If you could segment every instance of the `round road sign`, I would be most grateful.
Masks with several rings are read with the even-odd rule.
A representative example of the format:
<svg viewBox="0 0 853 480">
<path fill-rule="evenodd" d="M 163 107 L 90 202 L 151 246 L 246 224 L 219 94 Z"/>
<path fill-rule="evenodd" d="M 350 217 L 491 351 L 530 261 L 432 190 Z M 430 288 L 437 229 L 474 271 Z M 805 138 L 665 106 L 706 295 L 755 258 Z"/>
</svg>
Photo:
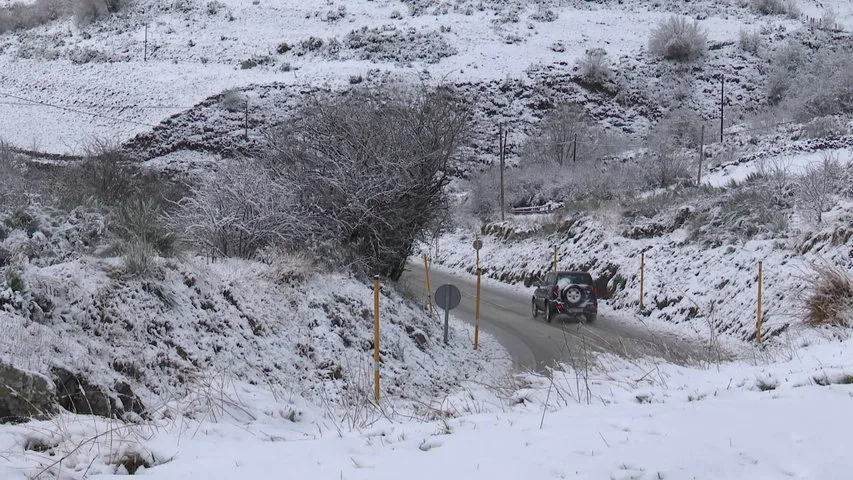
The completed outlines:
<svg viewBox="0 0 853 480">
<path fill-rule="evenodd" d="M 473 246 L 475 250 L 479 250 L 482 248 L 483 244 L 482 240 L 478 238 L 474 240 L 473 245 Z"/>
<path fill-rule="evenodd" d="M 451 284 L 446 284 L 439 287 L 436 291 L 434 297 L 437 305 L 444 310 L 451 310 L 457 307 L 461 301 L 461 292 L 457 287 Z"/>
</svg>

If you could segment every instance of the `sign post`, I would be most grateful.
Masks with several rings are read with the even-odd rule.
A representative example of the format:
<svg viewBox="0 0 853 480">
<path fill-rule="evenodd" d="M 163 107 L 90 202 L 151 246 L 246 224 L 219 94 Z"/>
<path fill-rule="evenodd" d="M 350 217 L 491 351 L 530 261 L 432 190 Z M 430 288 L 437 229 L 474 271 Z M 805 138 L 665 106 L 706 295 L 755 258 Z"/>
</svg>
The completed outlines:
<svg viewBox="0 0 853 480">
<path fill-rule="evenodd" d="M 476 293 L 475 320 L 474 345 L 474 349 L 478 351 L 479 335 L 480 302 L 481 272 L 479 261 L 479 251 L 482 247 L 483 243 L 481 239 L 477 238 L 473 244 L 476 254 L 476 272 L 477 276 Z"/>
<path fill-rule="evenodd" d="M 553 249 L 553 269 L 555 273 L 557 272 L 558 260 L 557 246 L 558 245 L 554 244 Z"/>
<path fill-rule="evenodd" d="M 644 252 L 641 253 L 640 272 L 640 294 L 639 303 L 641 311 L 644 307 L 644 281 L 645 261 L 645 257 Z"/>
<path fill-rule="evenodd" d="M 760 345 L 762 342 L 762 336 L 761 331 L 762 327 L 763 315 L 763 262 L 758 262 L 757 292 L 758 296 L 757 301 L 757 312 L 756 335 L 756 342 Z"/>
<path fill-rule="evenodd" d="M 424 254 L 423 257 L 426 279 L 426 285 L 428 306 L 428 310 L 430 317 L 432 314 L 432 293 L 430 285 L 429 267 L 428 258 L 426 254 Z"/>
<path fill-rule="evenodd" d="M 379 324 L 379 277 L 377 274 L 374 278 L 374 398 L 378 403 L 380 396 L 380 358 L 379 343 L 380 339 Z"/>
<path fill-rule="evenodd" d="M 441 308 L 445 310 L 444 323 L 444 343 L 448 344 L 449 328 L 449 311 L 457 307 L 461 301 L 461 293 L 457 287 L 451 284 L 445 284 L 438 288 L 435 293 L 435 300 L 437 305 Z"/>
</svg>

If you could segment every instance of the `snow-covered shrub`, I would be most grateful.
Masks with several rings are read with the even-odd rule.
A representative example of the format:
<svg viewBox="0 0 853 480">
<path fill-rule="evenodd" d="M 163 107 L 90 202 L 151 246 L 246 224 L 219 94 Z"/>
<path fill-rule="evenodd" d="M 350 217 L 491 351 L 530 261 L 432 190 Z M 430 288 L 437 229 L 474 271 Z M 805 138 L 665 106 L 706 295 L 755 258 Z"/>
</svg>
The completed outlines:
<svg viewBox="0 0 853 480">
<path fill-rule="evenodd" d="M 75 46 L 67 51 L 67 58 L 74 64 L 81 65 L 91 63 L 101 63 L 114 62 L 120 59 L 113 54 L 103 51 L 96 48 Z M 42 56 L 46 55 L 42 52 Z"/>
<path fill-rule="evenodd" d="M 190 195 L 179 201 L 179 209 L 168 216 L 168 223 L 175 230 L 181 232 L 185 241 L 211 257 L 231 256 L 250 259 L 262 248 L 270 246 L 291 247 L 301 245 L 307 241 L 308 234 L 313 228 L 312 219 L 302 217 L 296 203 L 294 187 L 284 182 L 274 180 L 274 172 L 258 162 L 246 161 L 229 163 L 191 189 Z"/>
<path fill-rule="evenodd" d="M 308 255 L 298 252 L 291 252 L 278 248 L 267 248 L 260 254 L 264 262 L 270 265 L 270 269 L 267 273 L 267 278 L 279 285 L 286 285 L 290 286 L 303 283 L 317 273 L 318 266 Z"/>
<path fill-rule="evenodd" d="M 222 93 L 219 101 L 219 105 L 226 110 L 230 112 L 242 112 L 245 110 L 248 100 L 245 94 L 236 89 L 229 89 Z"/>
<path fill-rule="evenodd" d="M 788 225 L 787 215 L 776 201 L 774 196 L 768 192 L 763 181 L 758 181 L 750 184 L 738 186 L 734 190 L 710 199 L 710 203 L 694 213 L 689 225 L 690 239 L 705 245 L 716 246 L 742 242 L 761 236 L 771 238 L 785 231 Z"/>
<path fill-rule="evenodd" d="M 808 61 L 793 77 L 791 86 L 786 96 L 786 104 L 796 120 L 804 122 L 820 116 L 853 113 L 853 59 L 846 49 L 853 48 L 853 43 L 847 41 L 836 49 L 824 48 L 808 56 Z"/>
<path fill-rule="evenodd" d="M 641 174 L 647 186 L 658 188 L 664 188 L 679 184 L 689 183 L 693 178 L 694 173 L 691 168 L 691 163 L 689 158 L 666 142 L 660 143 L 651 145 L 648 153 L 641 161 Z"/>
<path fill-rule="evenodd" d="M 499 213 L 500 203 L 499 191 L 500 187 L 497 176 L 499 173 L 493 168 L 480 173 L 471 179 L 465 208 L 467 212 L 484 223 L 490 220 L 495 213 Z"/>
<path fill-rule="evenodd" d="M 8 217 L 4 219 L 3 224 L 7 227 L 13 230 L 21 230 L 27 232 L 28 235 L 31 235 L 37 231 L 39 227 L 39 220 L 35 217 L 23 207 L 19 206 L 12 210 Z"/>
<path fill-rule="evenodd" d="M 73 0 L 72 6 L 72 10 L 75 23 L 79 26 L 85 26 L 120 10 L 125 7 L 127 0 Z"/>
<path fill-rule="evenodd" d="M 698 146 L 701 140 L 701 131 L 704 121 L 694 110 L 686 107 L 678 107 L 668 112 L 652 129 L 649 136 L 651 143 L 667 142 L 675 146 L 680 147 L 693 148 Z"/>
<path fill-rule="evenodd" d="M 601 201 L 628 195 L 639 186 L 631 180 L 638 178 L 635 171 L 628 173 L 634 166 L 606 160 L 616 149 L 609 144 L 616 142 L 606 138 L 603 131 L 596 127 L 579 104 L 566 104 L 556 108 L 543 119 L 537 132 L 526 140 L 522 146 L 519 167 L 507 173 L 505 198 L 507 207 L 541 205 L 551 201 L 570 202 L 585 208 Z M 492 171 L 479 179 L 475 196 L 469 205 L 474 215 L 483 215 L 492 210 L 490 206 L 495 203 L 494 194 L 487 189 L 498 186 L 498 171 Z"/>
<path fill-rule="evenodd" d="M 750 0 L 750 3 L 753 9 L 757 12 L 764 15 L 786 15 L 792 18 L 797 18 L 799 15 L 799 9 L 796 3 L 796 0 Z"/>
<path fill-rule="evenodd" d="M 649 50 L 655 55 L 667 59 L 679 61 L 688 61 L 697 59 L 703 56 L 707 49 L 707 39 L 704 31 L 695 20 L 691 23 L 688 18 L 675 15 L 663 21 L 652 31 L 649 43 Z"/>
<path fill-rule="evenodd" d="M 405 62 L 422 61 L 428 63 L 436 63 L 443 58 L 457 54 L 457 49 L 445 40 L 441 33 L 434 31 L 422 32 L 412 28 L 404 29 L 384 29 L 363 27 L 347 34 L 344 38 L 343 43 L 345 47 L 354 51 L 357 58 L 362 60 L 377 61 Z"/>
<path fill-rule="evenodd" d="M 814 139 L 821 138 L 837 138 L 847 134 L 847 126 L 840 120 L 833 116 L 824 116 L 813 119 L 803 126 L 803 133 L 805 137 Z"/>
<path fill-rule="evenodd" d="M 148 245 L 159 254 L 166 256 L 174 254 L 177 246 L 177 235 L 167 227 L 163 211 L 158 204 L 151 199 L 143 198 L 134 198 L 125 202 L 117 208 L 115 215 L 115 224 L 113 228 L 117 234 L 127 241 Z"/>
<path fill-rule="evenodd" d="M 788 207 L 792 206 L 791 201 L 793 194 L 794 183 L 791 173 L 791 161 L 787 159 L 778 157 L 771 157 L 769 158 L 762 158 L 756 161 L 757 169 L 754 175 L 761 179 L 765 184 L 767 188 L 767 193 L 772 196 L 773 201 L 780 207 Z"/>
<path fill-rule="evenodd" d="M 544 3 L 540 3 L 537 7 L 536 11 L 531 14 L 529 18 L 532 20 L 542 22 L 552 22 L 557 20 L 560 16 L 554 10 L 550 8 Z"/>
<path fill-rule="evenodd" d="M 12 2 L 4 7 L 0 7 L 0 34 L 16 30 L 28 29 L 36 27 L 58 19 L 64 15 L 66 11 L 65 0 L 37 0 L 33 2 Z"/>
<path fill-rule="evenodd" d="M 217 0 L 212 0 L 207 3 L 206 8 L 207 13 L 212 16 L 217 15 L 222 8 L 225 8 L 225 5 L 221 2 Z"/>
<path fill-rule="evenodd" d="M 132 276 L 143 277 L 153 277 L 158 271 L 158 266 L 156 262 L 156 251 L 147 242 L 136 240 L 128 243 L 123 249 L 122 259 L 125 273 Z"/>
<path fill-rule="evenodd" d="M 631 220 L 646 219 L 652 219 L 659 215 L 664 214 L 674 209 L 696 201 L 707 196 L 718 194 L 713 188 L 704 185 L 699 188 L 688 188 L 668 190 L 634 199 L 626 206 L 623 212 L 623 216 L 627 219 Z"/>
<path fill-rule="evenodd" d="M 581 105 L 573 103 L 569 103 L 556 108 L 545 117 L 540 124 L 538 135 L 533 136 L 527 139 L 522 147 L 522 163 L 542 163 L 552 165 L 564 165 L 576 158 L 581 161 L 591 161 L 599 159 L 605 150 L 601 147 L 603 134 L 594 124 Z"/>
<path fill-rule="evenodd" d="M 750 32 L 746 30 L 741 30 L 739 33 L 738 46 L 742 51 L 756 55 L 757 55 L 762 45 L 762 39 L 761 35 L 758 31 Z"/>
<path fill-rule="evenodd" d="M 12 149 L 11 145 L 0 139 L 0 178 L 4 179 L 0 184 L 0 206 L 13 203 L 20 203 L 23 199 L 23 177 L 25 170 L 25 165 L 21 157 Z"/>
<path fill-rule="evenodd" d="M 828 325 L 844 325 L 849 324 L 853 315 L 853 279 L 848 271 L 841 266 L 826 263 L 813 266 L 813 274 L 804 278 L 811 289 L 806 299 L 806 314 L 807 322 L 813 326 Z"/>
<path fill-rule="evenodd" d="M 772 62 L 772 66 L 767 79 L 766 94 L 768 102 L 772 105 L 778 104 L 785 99 L 791 86 L 801 70 L 807 65 L 809 53 L 801 43 L 795 40 L 791 40 L 785 45 L 780 48 L 774 55 Z"/>
<path fill-rule="evenodd" d="M 322 38 L 312 36 L 307 39 L 300 42 L 299 44 L 300 50 L 300 54 L 304 54 L 304 52 L 318 53 L 324 47 L 324 42 Z"/>
<path fill-rule="evenodd" d="M 687 108 L 677 108 L 668 113 L 651 131 L 647 140 L 648 146 L 647 153 L 642 161 L 643 175 L 649 186 L 660 187 L 666 187 L 679 183 L 683 183 L 693 178 L 691 151 L 699 144 L 701 135 L 702 119 L 693 111 Z"/>
<path fill-rule="evenodd" d="M 830 153 L 825 153 L 819 162 L 807 166 L 797 182 L 797 191 L 800 207 L 810 214 L 819 226 L 822 221 L 822 215 L 832 206 L 833 196 L 836 191 L 839 182 L 843 177 L 843 172 L 837 156 Z"/>
<path fill-rule="evenodd" d="M 818 22 L 818 28 L 824 30 L 828 30 L 833 31 L 839 29 L 837 21 L 837 13 L 830 7 L 825 9 L 821 17 Z"/>
<path fill-rule="evenodd" d="M 337 9 L 331 9 L 327 11 L 323 18 L 324 21 L 332 23 L 336 22 L 344 18 L 347 14 L 347 10 L 344 5 L 340 5 Z"/>
<path fill-rule="evenodd" d="M 171 9 L 178 12 L 187 13 L 191 12 L 195 8 L 194 0 L 171 0 L 170 5 Z"/>
<path fill-rule="evenodd" d="M 288 52 L 292 49 L 292 47 L 289 43 L 285 42 L 282 42 L 277 46 L 276 51 L 279 54 L 284 54 Z"/>
<path fill-rule="evenodd" d="M 600 48 L 586 50 L 584 56 L 577 60 L 576 64 L 580 71 L 581 78 L 589 85 L 600 87 L 607 83 L 610 79 L 612 75 L 611 67 L 605 50 Z"/>
<path fill-rule="evenodd" d="M 447 87 L 404 92 L 387 88 L 377 91 L 366 88 L 357 89 L 346 96 L 309 100 L 295 117 L 272 135 L 273 143 L 265 161 L 297 202 L 300 222 L 315 221 L 317 228 L 312 245 L 328 249 L 324 257 L 336 259 L 366 273 L 377 273 L 395 280 L 399 277 L 415 242 L 423 237 L 431 225 L 444 211 L 446 200 L 444 188 L 450 180 L 450 166 L 468 130 L 468 105 L 455 91 Z"/>
<path fill-rule="evenodd" d="M 68 188 L 75 189 L 75 193 L 84 197 L 91 196 L 105 203 L 113 204 L 127 197 L 133 188 L 136 171 L 131 165 L 131 159 L 128 155 L 121 151 L 118 145 L 108 140 L 96 139 L 86 146 L 84 159 L 80 164 L 73 168 L 71 173 L 74 178 L 74 182 L 69 182 Z"/>
</svg>

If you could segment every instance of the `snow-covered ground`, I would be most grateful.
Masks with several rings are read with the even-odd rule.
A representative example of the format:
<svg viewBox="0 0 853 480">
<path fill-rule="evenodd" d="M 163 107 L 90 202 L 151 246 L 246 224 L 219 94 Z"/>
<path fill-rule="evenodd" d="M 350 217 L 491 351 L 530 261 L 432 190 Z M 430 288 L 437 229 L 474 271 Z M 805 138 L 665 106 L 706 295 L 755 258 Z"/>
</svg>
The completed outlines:
<svg viewBox="0 0 853 480">
<path fill-rule="evenodd" d="M 822 259 L 850 267 L 849 209 L 838 206 L 817 232 L 807 232 L 795 215 L 790 236 L 715 247 L 685 243 L 685 227 L 651 238 L 623 238 L 617 215 L 586 218 L 549 237 L 535 233 L 551 220 L 518 218 L 487 233 L 481 259 L 491 282 L 517 282 L 526 274 L 548 270 L 554 242 L 562 265 L 618 272 L 626 283 L 603 310 L 627 322 L 646 322 L 688 334 L 749 340 L 755 335 L 755 267 L 764 262 L 764 349 L 740 342 L 741 360 L 704 369 L 681 368 L 652 359 L 630 362 L 607 356 L 587 359 L 589 364 L 545 377 L 509 375 L 505 352 L 485 334 L 480 352 L 472 352 L 469 329 L 454 321 L 450 346 L 439 343 L 440 325 L 394 291 L 383 289 L 383 390 L 379 408 L 371 404 L 371 289 L 366 283 L 338 272 L 282 281 L 275 267 L 241 260 L 210 264 L 199 258 L 160 259 L 161 275 L 151 282 L 124 278 L 120 259 L 76 252 L 86 234 L 102 235 L 104 219 L 81 217 L 50 224 L 33 236 L 13 231 L 0 246 L 14 252 L 52 252 L 23 263 L 19 272 L 28 292 L 2 291 L 0 358 L 48 376 L 51 366 L 68 367 L 107 387 L 136 371 L 133 388 L 153 414 L 137 424 L 64 413 L 47 420 L 0 428 L 0 478 L 104 478 L 144 463 L 151 478 L 472 478 L 709 479 L 732 478 L 846 478 L 851 465 L 845 443 L 853 422 L 846 413 L 853 393 L 853 345 L 839 329 L 806 329 L 799 323 L 802 288 L 809 261 Z M 340 88 L 389 73 L 418 82 L 460 84 L 479 102 L 480 157 L 494 159 L 491 128 L 500 118 L 524 124 L 512 130 L 511 143 L 517 147 L 545 104 L 570 97 L 588 103 L 592 116 L 625 133 L 641 135 L 673 93 L 668 68 L 648 65 L 645 49 L 651 29 L 673 11 L 699 19 L 713 48 L 688 92 L 691 107 L 711 118 L 716 110 L 716 74 L 727 72 L 731 109 L 754 110 L 764 61 L 741 53 L 735 46 L 741 29 L 779 39 L 805 26 L 802 18 L 754 15 L 741 0 L 709 2 L 653 1 L 495 1 L 359 0 L 319 4 L 296 0 L 138 1 L 127 12 L 83 28 L 66 18 L 19 34 L 0 35 L 0 139 L 34 151 L 79 154 L 92 138 L 152 140 L 144 160 L 147 167 L 207 171 L 226 150 L 181 150 L 178 146 L 242 135 L 244 113 L 223 110 L 216 95 L 238 88 L 249 99 L 251 138 L 260 138 L 255 125 L 280 120 L 300 92 Z M 808 140 L 737 137 L 740 125 L 728 130 L 743 146 L 755 140 L 744 160 L 712 165 L 704 180 L 713 187 L 744 180 L 763 160 L 781 160 L 794 174 L 821 157 Z M 570 78 L 573 63 L 589 48 L 604 47 L 631 93 L 641 84 L 648 101 L 626 106 L 581 89 Z M 457 231 L 442 238 L 436 261 L 451 269 L 472 271 L 471 232 Z M 804 16 L 821 17 L 831 7 L 841 28 L 853 28 L 853 4 L 846 0 L 799 1 Z M 646 310 L 637 309 L 639 253 L 646 252 Z M 850 158 L 849 135 L 821 148 Z"/>
<path fill-rule="evenodd" d="M 722 187 L 731 182 L 743 182 L 750 174 L 757 173 L 763 168 L 766 173 L 778 169 L 792 176 L 800 175 L 809 167 L 815 167 L 826 158 L 833 158 L 844 164 L 853 161 L 853 148 L 829 148 L 822 151 L 771 156 L 760 161 L 721 165 L 703 178 L 703 183 L 716 187 Z"/>
<path fill-rule="evenodd" d="M 0 35 L 0 137 L 24 149 L 77 154 L 92 137 L 125 140 L 223 90 L 254 84 L 322 85 L 345 86 L 350 78 L 378 68 L 417 78 L 427 73 L 433 82 L 521 79 L 532 65 L 573 64 L 589 48 L 605 48 L 617 68 L 632 66 L 632 58 L 644 50 L 651 30 L 676 6 L 641 1 L 627 6 L 578 2 L 553 4 L 513 0 L 480 6 L 462 1 L 412 13 L 406 2 L 361 0 L 317 5 L 296 0 L 250 2 L 231 0 L 205 3 L 186 1 L 163 4 L 145 1 L 135 2 L 127 15 L 120 15 L 86 27 L 77 27 L 69 18 L 18 35 Z M 756 17 L 736 2 L 721 2 L 713 8 L 700 5 L 685 8 L 686 12 L 700 15 L 710 41 L 724 45 L 736 39 L 741 28 L 797 29 L 802 23 L 782 17 Z M 349 33 L 367 27 L 377 38 L 409 35 L 410 29 L 423 36 L 387 45 L 384 53 L 374 54 L 356 47 L 306 52 L 301 43 L 315 37 L 328 46 L 330 39 L 345 40 Z M 394 60 L 406 57 L 408 50 L 440 55 L 436 62 Z M 248 59 L 255 59 L 258 66 L 242 68 Z"/>
<path fill-rule="evenodd" d="M 425 405 L 414 421 L 390 412 L 368 411 L 364 423 L 351 430 L 303 404 L 295 407 L 266 389 L 239 384 L 210 403 L 215 415 L 198 422 L 162 414 L 178 405 L 165 406 L 157 420 L 135 427 L 88 417 L 60 416 L 49 422 L 37 422 L 0 429 L 0 476 L 12 480 L 31 478 L 34 473 L 43 472 L 42 478 L 107 478 L 126 469 L 118 464 L 146 463 L 152 467 L 137 471 L 150 478 L 264 479 L 284 475 L 305 478 L 380 479 L 470 478 L 475 479 L 559 478 L 674 479 L 805 479 L 846 478 L 850 465 L 846 439 L 853 424 L 848 408 L 853 396 L 853 347 L 850 340 L 789 351 L 787 355 L 771 358 L 759 352 L 749 363 L 723 364 L 704 369 L 682 368 L 650 360 L 633 363 L 602 356 L 575 371 L 554 372 L 553 383 L 546 377 L 499 378 L 483 374 L 464 384 L 464 391 Z"/>
</svg>

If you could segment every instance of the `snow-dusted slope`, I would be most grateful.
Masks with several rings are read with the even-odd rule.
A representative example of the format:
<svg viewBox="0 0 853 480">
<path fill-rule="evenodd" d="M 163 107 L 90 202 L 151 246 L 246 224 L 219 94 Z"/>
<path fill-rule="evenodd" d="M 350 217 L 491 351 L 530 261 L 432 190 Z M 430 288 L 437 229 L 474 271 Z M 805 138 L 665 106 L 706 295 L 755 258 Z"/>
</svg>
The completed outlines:
<svg viewBox="0 0 853 480">
<path fill-rule="evenodd" d="M 480 374 L 465 385 L 468 391 L 427 404 L 412 423 L 392 414 L 349 432 L 344 421 L 336 425 L 311 408 L 301 405 L 298 416 L 265 388 L 236 384 L 225 398 L 242 400 L 220 412 L 219 422 L 207 418 L 198 426 L 161 418 L 151 424 L 133 426 L 82 417 L 63 416 L 51 421 L 0 429 L 0 476 L 13 480 L 24 479 L 43 470 L 60 478 L 103 477 L 126 473 L 126 466 L 149 465 L 135 472 L 150 478 L 265 479 L 283 473 L 304 478 L 384 479 L 468 478 L 489 480 L 518 478 L 641 479 L 845 478 L 850 467 L 846 440 L 852 423 L 846 413 L 852 393 L 851 340 L 841 343 L 807 348 L 776 358 L 759 358 L 748 364 L 714 365 L 707 369 L 682 368 L 645 361 L 633 363 L 606 357 L 577 370 L 556 373 L 553 380 L 532 376 L 509 381 Z M 246 407 L 262 413 L 252 419 L 239 410 Z"/>
<path fill-rule="evenodd" d="M 371 69 L 389 70 L 416 80 L 427 74 L 431 82 L 471 82 L 515 79 L 539 84 L 524 72 L 538 64 L 569 70 L 588 48 L 605 48 L 617 69 L 624 72 L 626 83 L 649 80 L 637 77 L 637 56 L 643 53 L 651 29 L 675 7 L 645 2 L 617 3 L 570 2 L 552 5 L 514 1 L 487 3 L 485 9 L 472 2 L 445 3 L 420 10 L 415 3 L 362 0 L 318 5 L 292 0 L 253 2 L 164 2 L 137 1 L 127 12 L 83 28 L 66 19 L 22 33 L 0 36 L 0 136 L 23 148 L 77 154 L 90 137 L 129 138 L 223 90 L 257 83 L 345 87 L 352 76 L 366 76 Z M 757 18 L 736 2 L 716 2 L 689 8 L 684 12 L 699 15 L 712 43 L 723 46 L 706 69 L 710 76 L 722 69 L 734 75 L 748 74 L 731 66 L 734 41 L 740 28 L 797 28 L 799 22 L 779 17 Z M 744 96 L 732 91 L 733 100 Z"/>
<path fill-rule="evenodd" d="M 42 216 L 33 206 L 29 210 L 37 219 L 28 230 L 0 227 L 0 250 L 7 265 L 0 295 L 0 361 L 54 378 L 54 367 L 65 368 L 110 393 L 121 382 L 127 383 L 152 411 L 169 398 L 185 398 L 213 385 L 237 382 L 274 387 L 316 405 L 327 404 L 332 411 L 349 409 L 350 400 L 372 393 L 373 318 L 373 286 L 346 274 L 316 271 L 316 267 L 301 261 L 279 259 L 270 264 L 235 260 L 211 261 L 195 257 L 156 258 L 152 274 L 140 277 L 127 273 L 127 261 L 109 255 L 111 237 L 102 216 L 80 209 L 65 215 Z M 473 350 L 471 330 L 453 323 L 449 344 L 442 343 L 442 325 L 438 318 L 427 315 L 422 304 L 405 301 L 392 285 L 382 285 L 380 303 L 382 395 L 399 408 L 454 390 L 459 381 L 483 370 L 499 372 L 509 367 L 507 355 L 488 337 L 479 353 Z M 0 215 L 7 226 L 9 217 Z"/>
<path fill-rule="evenodd" d="M 811 335 L 805 331 L 806 303 L 816 273 L 813 267 L 828 264 L 850 269 L 853 241 L 849 235 L 851 217 L 849 200 L 841 199 L 823 217 L 823 223 L 818 226 L 799 209 L 779 210 L 788 227 L 779 234 L 761 233 L 762 225 L 750 225 L 751 217 L 735 218 L 715 226 L 701 224 L 700 207 L 705 200 L 698 196 L 675 201 L 652 219 L 625 219 L 620 215 L 632 205 L 603 207 L 594 214 L 510 216 L 505 223 L 496 222 L 483 227 L 484 246 L 479 255 L 486 276 L 524 288 L 523 279 L 539 277 L 552 266 L 554 244 L 557 248 L 559 267 L 565 269 L 586 269 L 611 281 L 616 296 L 606 302 L 622 316 L 642 319 L 648 317 L 678 324 L 704 336 L 725 333 L 746 341 L 754 341 L 757 321 L 757 280 L 759 262 L 763 263 L 763 337 L 777 344 L 810 342 Z M 437 263 L 474 274 L 471 244 L 477 232 L 459 230 L 440 238 L 438 250 L 428 248 Z M 743 182 L 746 176 L 757 171 L 760 162 L 721 166 L 703 179 L 707 184 L 723 186 L 733 182 Z M 788 153 L 783 162 L 790 174 L 795 175 L 822 158 L 818 153 Z M 822 152 L 835 154 L 848 171 L 853 163 L 853 150 L 849 147 Z M 645 255 L 644 309 L 639 309 L 640 253 Z M 755 229 L 745 241 L 727 230 L 744 231 Z M 794 333 L 777 337 L 790 329 Z"/>
</svg>

